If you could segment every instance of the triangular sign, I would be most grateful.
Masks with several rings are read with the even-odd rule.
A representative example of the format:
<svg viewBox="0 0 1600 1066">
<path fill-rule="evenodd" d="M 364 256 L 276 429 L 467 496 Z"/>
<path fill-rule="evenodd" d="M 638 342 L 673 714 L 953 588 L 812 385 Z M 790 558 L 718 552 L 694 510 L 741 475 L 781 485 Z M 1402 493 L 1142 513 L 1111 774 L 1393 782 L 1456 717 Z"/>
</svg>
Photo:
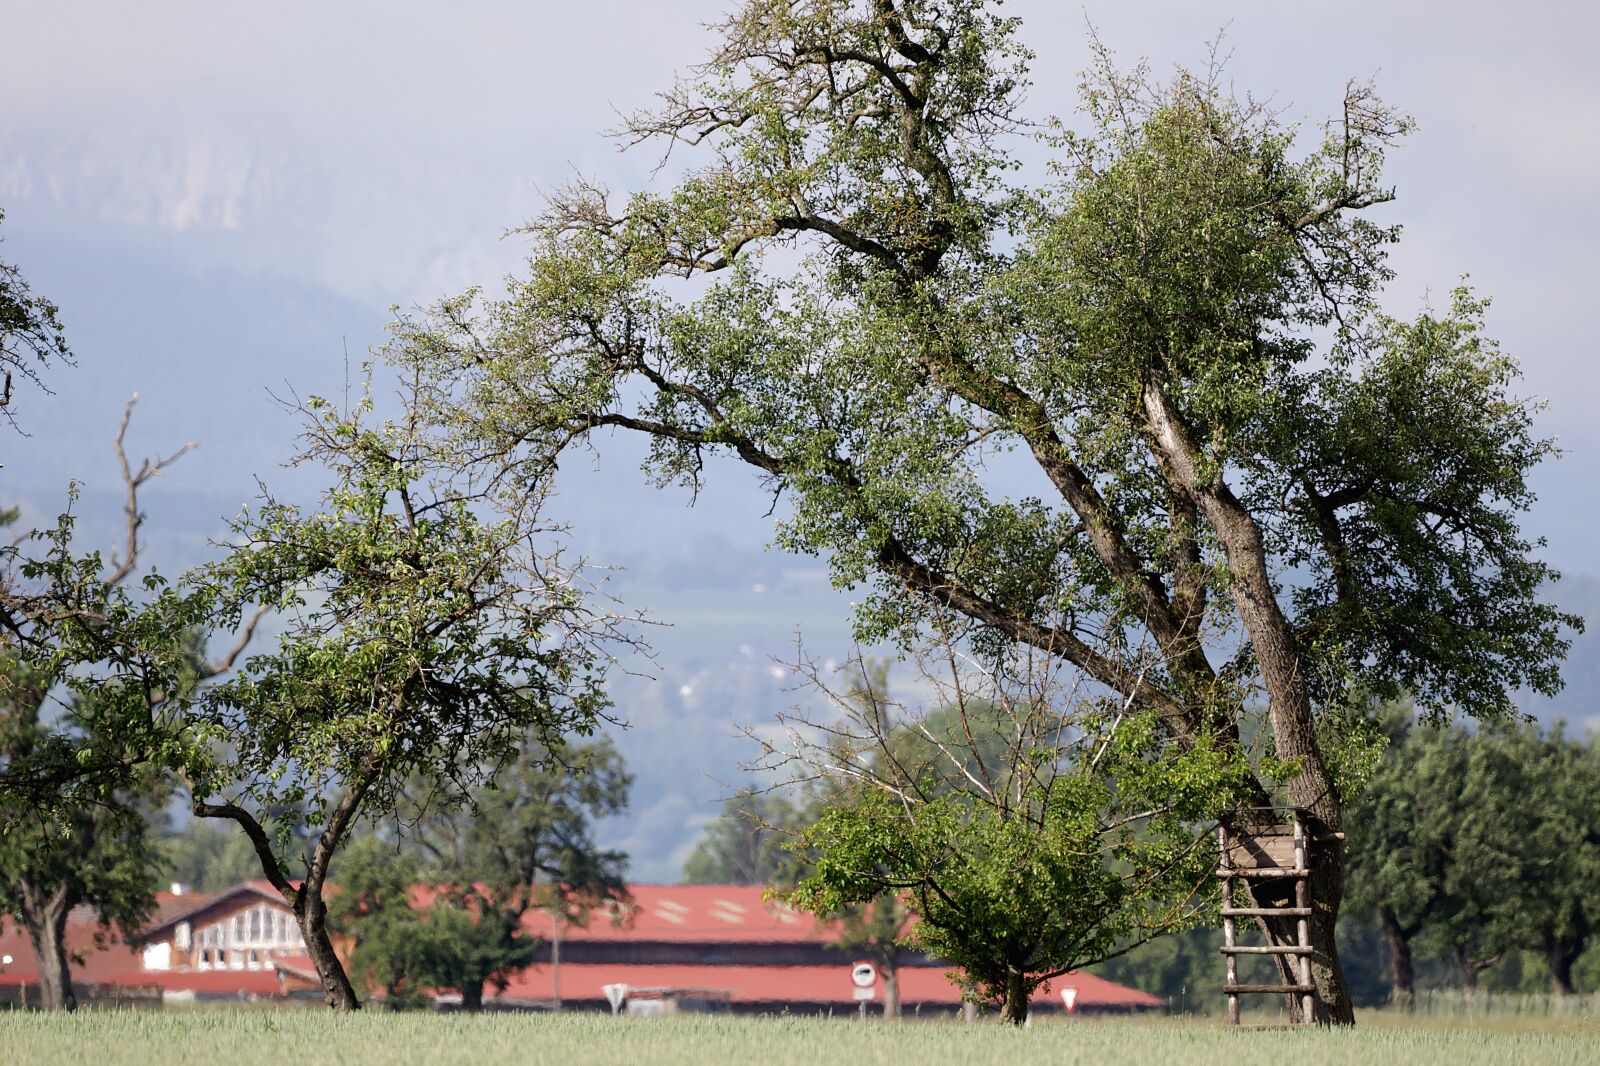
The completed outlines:
<svg viewBox="0 0 1600 1066">
<path fill-rule="evenodd" d="M 617 1013 L 625 999 L 630 987 L 624 983 L 613 983 L 602 986 L 602 991 L 611 1007 L 613 1014 Z"/>
</svg>

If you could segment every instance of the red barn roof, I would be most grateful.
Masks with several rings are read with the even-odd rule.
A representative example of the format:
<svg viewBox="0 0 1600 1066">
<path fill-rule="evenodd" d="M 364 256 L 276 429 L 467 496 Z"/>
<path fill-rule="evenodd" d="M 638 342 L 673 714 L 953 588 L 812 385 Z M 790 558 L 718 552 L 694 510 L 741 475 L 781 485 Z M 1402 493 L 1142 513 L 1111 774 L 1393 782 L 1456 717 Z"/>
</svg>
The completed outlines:
<svg viewBox="0 0 1600 1066">
<path fill-rule="evenodd" d="M 603 985 L 619 983 L 635 988 L 726 991 L 734 1004 L 781 1003 L 836 1005 L 841 1010 L 854 1009 L 849 963 L 843 961 L 835 966 L 771 966 L 563 964 L 558 968 L 561 999 L 604 1001 Z M 1063 975 L 1035 992 L 1033 1003 L 1060 1006 L 1060 990 L 1072 985 L 1078 989 L 1077 1007 L 1086 1011 L 1164 1008 L 1164 1000 L 1086 973 Z M 961 1002 L 961 991 L 940 968 L 909 967 L 898 970 L 898 982 L 902 1004 L 909 1010 L 919 1006 L 956 1008 Z M 502 996 L 512 1000 L 549 1001 L 555 997 L 554 967 L 542 965 L 526 970 L 511 981 Z"/>
</svg>

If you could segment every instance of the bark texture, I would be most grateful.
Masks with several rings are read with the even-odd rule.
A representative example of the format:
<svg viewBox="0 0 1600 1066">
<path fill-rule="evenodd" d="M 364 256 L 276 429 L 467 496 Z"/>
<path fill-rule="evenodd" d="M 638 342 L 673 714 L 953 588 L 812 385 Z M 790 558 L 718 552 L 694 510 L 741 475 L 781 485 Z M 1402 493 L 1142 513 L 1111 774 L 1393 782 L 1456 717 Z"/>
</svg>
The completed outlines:
<svg viewBox="0 0 1600 1066">
<path fill-rule="evenodd" d="M 1413 927 L 1404 926 L 1389 907 L 1380 907 L 1378 911 L 1383 934 L 1389 950 L 1392 992 L 1391 1001 L 1396 1008 L 1409 1011 L 1415 1007 L 1415 985 L 1414 964 L 1411 941 L 1417 930 Z"/>
</svg>

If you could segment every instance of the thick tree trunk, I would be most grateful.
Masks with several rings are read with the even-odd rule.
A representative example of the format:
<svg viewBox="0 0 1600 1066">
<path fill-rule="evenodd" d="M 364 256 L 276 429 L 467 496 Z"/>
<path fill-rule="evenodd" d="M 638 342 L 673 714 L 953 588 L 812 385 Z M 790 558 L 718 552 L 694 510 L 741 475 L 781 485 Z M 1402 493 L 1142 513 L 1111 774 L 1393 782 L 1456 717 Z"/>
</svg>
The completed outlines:
<svg viewBox="0 0 1600 1066">
<path fill-rule="evenodd" d="M 37 958 L 41 1009 L 48 1011 L 74 1011 L 78 1006 L 72 986 L 70 966 L 65 939 L 65 932 L 68 907 L 45 907 L 42 912 L 24 913 L 24 921 Z"/>
<path fill-rule="evenodd" d="M 1029 1002 L 1024 973 L 1019 970 L 1008 971 L 1002 1019 L 1005 1023 L 1017 1026 L 1025 1024 L 1028 1018 Z"/>
<path fill-rule="evenodd" d="M 1455 954 L 1464 988 L 1470 996 L 1476 993 L 1480 973 L 1497 963 L 1503 956 L 1503 952 L 1497 952 L 1486 958 L 1478 959 L 1471 956 L 1464 947 L 1456 947 Z"/>
<path fill-rule="evenodd" d="M 461 1008 L 463 1012 L 478 1013 L 483 1010 L 484 996 L 484 986 L 481 982 L 468 982 L 461 988 L 462 1001 Z"/>
<path fill-rule="evenodd" d="M 1571 970 L 1581 950 L 1574 951 L 1569 944 L 1557 942 L 1550 945 L 1547 951 L 1547 958 L 1551 972 L 1553 993 L 1560 996 L 1570 996 L 1576 993 Z"/>
<path fill-rule="evenodd" d="M 1268 698 L 1268 714 L 1277 758 L 1297 760 L 1301 771 L 1287 783 L 1290 801 L 1311 813 L 1310 939 L 1315 1021 L 1320 1024 L 1354 1025 L 1354 1014 L 1335 943 L 1335 930 L 1344 887 L 1342 800 L 1319 749 L 1309 689 L 1304 681 L 1295 631 L 1279 604 L 1260 531 L 1252 515 L 1220 477 L 1204 472 L 1203 452 L 1158 380 L 1147 383 L 1144 400 L 1148 429 L 1169 472 L 1193 498 L 1221 542 L 1238 614 L 1249 639 Z M 1293 943 L 1294 923 L 1275 920 L 1265 923 L 1274 942 Z M 1279 968 L 1288 983 L 1297 983 L 1293 957 L 1279 956 Z"/>
<path fill-rule="evenodd" d="M 359 1010 L 361 1004 L 329 937 L 326 919 L 326 907 L 319 894 L 302 891 L 300 904 L 296 908 L 296 914 L 309 955 L 322 985 L 324 1002 L 329 1008 L 343 1012 Z"/>
<path fill-rule="evenodd" d="M 886 1021 L 898 1021 L 901 1016 L 901 1007 L 899 991 L 897 966 L 892 961 L 881 965 L 880 973 L 883 989 L 883 1016 Z"/>
<path fill-rule="evenodd" d="M 1414 963 L 1411 945 L 1411 934 L 1401 924 L 1390 908 L 1381 906 L 1378 910 L 1383 933 L 1390 953 L 1391 987 L 1391 1001 L 1393 1006 L 1405 1011 L 1413 1010 L 1415 1003 L 1415 988 Z"/>
</svg>

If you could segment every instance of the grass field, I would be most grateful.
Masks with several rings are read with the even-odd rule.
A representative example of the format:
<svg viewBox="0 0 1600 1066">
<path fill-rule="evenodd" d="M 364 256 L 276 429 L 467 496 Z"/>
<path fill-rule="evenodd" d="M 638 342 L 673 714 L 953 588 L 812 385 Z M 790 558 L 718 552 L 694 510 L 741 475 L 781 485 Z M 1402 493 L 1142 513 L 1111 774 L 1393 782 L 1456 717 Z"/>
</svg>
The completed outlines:
<svg viewBox="0 0 1600 1066">
<path fill-rule="evenodd" d="M 378 1066 L 389 1063 L 528 1064 L 752 1063 L 803 1066 L 925 1066 L 930 1063 L 1015 1064 L 1039 1062 L 1142 1066 L 1166 1064 L 1308 1066 L 1359 1063 L 1438 1065 L 1600 1064 L 1600 1028 L 1591 1020 L 1571 1019 L 1547 1032 L 1506 1031 L 1506 1027 L 1430 1018 L 1406 1024 L 1385 1017 L 1350 1032 L 1236 1031 L 1202 1020 L 1056 1022 L 1017 1032 L 992 1024 L 922 1023 L 893 1026 L 813 1019 L 688 1018 L 647 1020 L 580 1014 L 459 1016 L 365 1014 L 342 1019 L 312 1011 L 215 1010 L 85 1013 L 70 1017 L 17 1012 L 0 1014 L 0 1063 L 34 1066 L 300 1066 Z"/>
</svg>

